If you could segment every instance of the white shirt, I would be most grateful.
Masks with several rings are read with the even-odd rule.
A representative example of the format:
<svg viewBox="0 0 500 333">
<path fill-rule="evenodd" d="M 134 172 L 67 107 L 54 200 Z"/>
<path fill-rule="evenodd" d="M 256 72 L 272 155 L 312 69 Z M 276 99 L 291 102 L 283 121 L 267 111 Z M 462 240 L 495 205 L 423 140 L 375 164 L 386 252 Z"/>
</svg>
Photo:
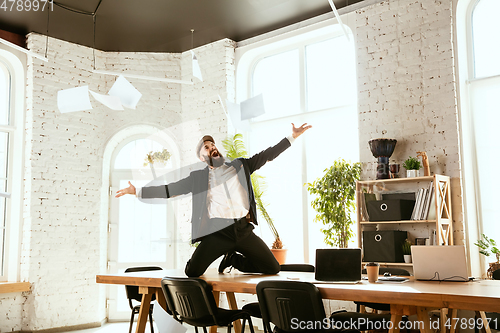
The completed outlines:
<svg viewBox="0 0 500 333">
<path fill-rule="evenodd" d="M 249 211 L 249 204 L 248 195 L 246 191 L 239 181 L 236 171 L 234 167 L 223 164 L 222 166 L 213 169 L 209 167 L 209 180 L 207 198 L 208 218 L 219 218 L 238 219 L 247 215 Z"/>
</svg>

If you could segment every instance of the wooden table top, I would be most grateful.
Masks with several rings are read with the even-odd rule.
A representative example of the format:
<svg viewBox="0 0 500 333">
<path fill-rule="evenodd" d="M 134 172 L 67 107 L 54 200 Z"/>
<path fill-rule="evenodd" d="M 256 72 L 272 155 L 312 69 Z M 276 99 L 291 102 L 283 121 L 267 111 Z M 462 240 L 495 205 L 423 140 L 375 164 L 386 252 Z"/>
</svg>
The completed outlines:
<svg viewBox="0 0 500 333">
<path fill-rule="evenodd" d="M 337 284 L 317 283 L 316 285 L 325 299 L 372 302 L 416 306 L 496 312 L 500 312 L 500 281 L 490 280 L 480 280 L 469 282 L 410 281 L 402 283 L 371 283 L 364 281 L 358 284 Z M 281 272 L 275 275 L 248 274 L 233 272 L 229 274 L 220 274 L 214 269 L 210 269 L 200 277 L 210 283 L 215 291 L 220 291 L 256 294 L 256 284 L 264 280 L 297 280 L 309 282 L 314 282 L 314 273 L 298 272 Z M 161 279 L 166 276 L 173 277 L 186 277 L 183 270 L 159 270 L 152 271 L 116 274 L 105 274 L 96 276 L 96 283 L 145 286 L 143 287 L 161 288 Z"/>
</svg>

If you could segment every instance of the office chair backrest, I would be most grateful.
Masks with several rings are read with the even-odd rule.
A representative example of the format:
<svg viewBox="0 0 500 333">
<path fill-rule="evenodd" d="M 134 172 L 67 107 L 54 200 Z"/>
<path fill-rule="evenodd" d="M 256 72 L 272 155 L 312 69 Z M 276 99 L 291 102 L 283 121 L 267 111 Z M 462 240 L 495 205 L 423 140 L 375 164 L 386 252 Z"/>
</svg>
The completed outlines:
<svg viewBox="0 0 500 333">
<path fill-rule="evenodd" d="M 388 273 L 392 275 L 406 276 L 410 276 L 411 275 L 410 272 L 405 269 L 398 268 L 382 267 L 380 268 L 379 269 L 379 275 L 384 275 L 384 273 Z M 366 269 L 362 269 L 362 274 L 367 274 Z"/>
<path fill-rule="evenodd" d="M 130 286 L 126 285 L 126 291 L 127 297 L 132 308 L 131 300 L 135 300 L 139 302 L 141 302 L 142 298 L 142 296 L 139 292 L 139 287 L 137 286 Z M 125 269 L 125 273 L 133 272 L 148 271 L 158 270 L 162 270 L 162 268 L 157 266 L 147 266 L 143 267 L 132 267 Z M 152 301 L 156 299 L 157 298 L 153 295 Z"/>
<path fill-rule="evenodd" d="M 314 265 L 308 264 L 283 264 L 281 265 L 280 266 L 280 270 L 283 271 L 306 272 L 313 272 L 316 270 L 315 269 Z"/>
<path fill-rule="evenodd" d="M 500 269 L 496 269 L 498 270 L 493 271 L 492 275 L 492 279 L 495 280 L 500 280 Z"/>
<path fill-rule="evenodd" d="M 180 315 L 182 321 L 190 322 L 190 320 L 194 320 L 209 316 L 213 318 L 214 322 L 218 324 L 216 315 L 217 311 L 217 306 L 213 295 L 211 286 L 204 280 L 197 278 L 178 278 L 166 277 L 162 279 L 161 286 L 167 302 L 168 308 L 172 309 Z"/>
<path fill-rule="evenodd" d="M 318 289 L 312 284 L 307 282 L 293 281 L 278 281 L 263 281 L 257 284 L 257 295 L 262 313 L 262 317 L 267 328 L 268 332 L 272 332 L 269 323 L 273 323 L 278 329 L 287 332 L 292 332 L 301 330 L 297 323 L 304 322 L 320 322 L 323 326 L 323 321 L 326 317 L 321 295 Z"/>
</svg>

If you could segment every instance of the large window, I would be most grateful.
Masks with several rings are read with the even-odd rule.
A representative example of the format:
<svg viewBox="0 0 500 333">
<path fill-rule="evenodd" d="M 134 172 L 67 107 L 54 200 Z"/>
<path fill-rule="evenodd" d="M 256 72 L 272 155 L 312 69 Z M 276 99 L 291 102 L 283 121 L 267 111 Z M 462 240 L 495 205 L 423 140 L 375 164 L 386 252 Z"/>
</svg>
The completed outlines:
<svg viewBox="0 0 500 333">
<path fill-rule="evenodd" d="M 261 169 L 258 173 L 266 177 L 267 188 L 264 200 L 269 203 L 268 210 L 273 218 L 284 245 L 288 250 L 288 262 L 314 262 L 316 248 L 324 248 L 323 235 L 320 231 L 321 225 L 313 222 L 316 212 L 309 206 L 312 198 L 308 195 L 305 184 L 323 175 L 323 170 L 332 165 L 335 159 L 342 158 L 355 162 L 359 160 L 355 59 L 353 39 L 348 40 L 344 34 L 330 31 L 322 36 L 315 35 L 312 39 L 297 37 L 287 47 L 269 51 L 257 57 L 249 77 L 249 97 L 263 93 L 266 113 L 252 120 L 248 136 L 252 154 L 276 143 L 286 135 L 291 134 L 291 122 L 298 126 L 305 122 L 312 124 L 313 128 L 300 138 L 278 158 Z M 273 239 L 264 219 L 260 219 L 262 224 L 260 231 L 265 241 L 270 244 Z"/>
<path fill-rule="evenodd" d="M 500 230 L 500 225 L 497 221 L 500 214 L 500 207 L 496 201 L 496 182 L 491 180 L 496 176 L 496 167 L 500 162 L 497 143 L 500 139 L 498 128 L 500 124 L 500 64 L 498 60 L 500 56 L 500 23 L 496 15 L 500 10 L 500 0 L 460 0 L 457 15 L 460 47 L 459 56 L 461 87 L 461 103 L 463 143 L 464 151 L 464 175 L 466 187 L 466 199 L 467 215 L 471 250 L 476 259 L 472 258 L 473 262 L 478 259 L 477 249 L 471 245 L 483 233 L 497 240 Z M 472 225 L 470 221 L 478 221 Z"/>
<path fill-rule="evenodd" d="M 24 72 L 20 60 L 10 52 L 0 49 L 0 281 L 17 281 L 19 277 L 19 254 L 20 248 L 19 244 L 21 221 L 22 174 L 23 134 L 24 88 Z"/>
</svg>

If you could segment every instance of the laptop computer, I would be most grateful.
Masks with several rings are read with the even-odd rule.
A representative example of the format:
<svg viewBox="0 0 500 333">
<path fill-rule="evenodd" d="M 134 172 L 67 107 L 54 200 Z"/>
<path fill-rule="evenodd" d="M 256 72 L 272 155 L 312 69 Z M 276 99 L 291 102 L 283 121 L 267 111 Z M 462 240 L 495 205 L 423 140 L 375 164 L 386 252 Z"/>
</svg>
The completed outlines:
<svg viewBox="0 0 500 333">
<path fill-rule="evenodd" d="M 316 249 L 315 274 L 315 283 L 359 283 L 361 280 L 361 249 L 357 248 L 341 249 Z"/>
<path fill-rule="evenodd" d="M 455 246 L 411 246 L 411 250 L 413 265 L 413 272 L 416 280 L 443 281 L 465 282 L 469 281 L 465 253 L 465 248 L 462 244 Z"/>
</svg>

